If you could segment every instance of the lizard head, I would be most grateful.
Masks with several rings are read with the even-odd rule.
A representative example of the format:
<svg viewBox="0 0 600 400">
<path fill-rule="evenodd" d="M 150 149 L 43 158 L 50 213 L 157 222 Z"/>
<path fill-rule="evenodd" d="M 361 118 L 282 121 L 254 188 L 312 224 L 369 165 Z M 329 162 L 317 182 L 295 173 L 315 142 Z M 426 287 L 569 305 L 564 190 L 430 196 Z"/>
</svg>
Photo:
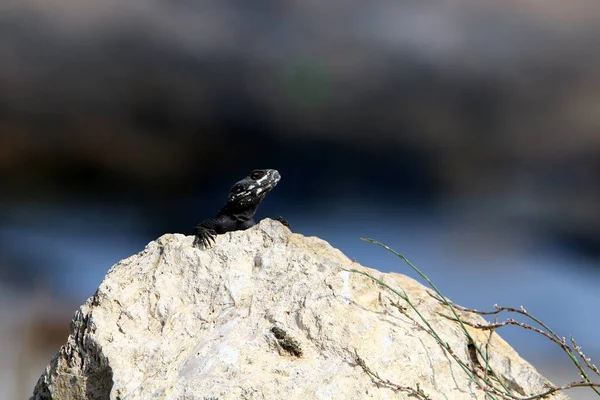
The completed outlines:
<svg viewBox="0 0 600 400">
<path fill-rule="evenodd" d="M 255 169 L 246 177 L 233 185 L 230 190 L 228 200 L 230 204 L 234 203 L 240 206 L 257 206 L 263 200 L 267 193 L 275 187 L 281 178 L 281 177 L 278 171 L 273 169 Z"/>
</svg>

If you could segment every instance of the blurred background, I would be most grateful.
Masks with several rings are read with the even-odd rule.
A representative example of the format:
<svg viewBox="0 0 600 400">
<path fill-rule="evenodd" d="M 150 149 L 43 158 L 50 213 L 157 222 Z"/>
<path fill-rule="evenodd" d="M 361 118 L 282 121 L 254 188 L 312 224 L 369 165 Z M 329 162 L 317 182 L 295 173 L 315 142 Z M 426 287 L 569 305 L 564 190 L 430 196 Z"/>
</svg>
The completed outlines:
<svg viewBox="0 0 600 400">
<path fill-rule="evenodd" d="M 148 242 L 167 232 L 189 233 L 198 221 L 212 216 L 225 202 L 229 187 L 254 168 L 277 168 L 283 179 L 260 208 L 258 218 L 283 215 L 297 233 L 319 236 L 363 264 L 377 269 L 416 275 L 396 258 L 359 237 L 374 237 L 404 254 L 432 278 L 451 299 L 466 307 L 490 309 L 496 304 L 526 308 L 563 335 L 573 334 L 587 354 L 599 362 L 600 232 L 600 3 L 596 0 L 493 1 L 489 0 L 424 1 L 382 0 L 376 2 L 299 0 L 277 1 L 105 0 L 99 3 L 64 0 L 6 0 L 0 3 L 0 380 L 0 399 L 27 399 L 44 367 L 67 337 L 72 313 L 93 293 L 112 264 L 143 249 Z M 529 332 L 509 327 L 498 332 L 550 379 L 562 384 L 579 379 L 571 362 L 553 345 Z M 575 399 L 592 398 L 589 389 L 568 392 Z"/>
</svg>

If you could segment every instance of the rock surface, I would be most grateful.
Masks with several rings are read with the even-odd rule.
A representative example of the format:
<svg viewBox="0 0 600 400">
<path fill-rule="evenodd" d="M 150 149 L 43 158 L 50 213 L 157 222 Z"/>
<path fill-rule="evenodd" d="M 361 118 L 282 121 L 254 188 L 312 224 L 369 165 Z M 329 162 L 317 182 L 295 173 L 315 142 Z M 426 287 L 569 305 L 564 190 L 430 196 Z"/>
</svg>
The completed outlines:
<svg viewBox="0 0 600 400">
<path fill-rule="evenodd" d="M 79 400 L 103 399 L 118 400 L 150 399 L 189 400 L 262 399 L 410 399 L 408 392 L 395 392 L 387 387 L 378 387 L 356 362 L 357 353 L 370 369 L 396 384 L 421 389 L 433 399 L 484 399 L 485 395 L 431 337 L 407 318 L 416 313 L 391 306 L 390 301 L 402 303 L 395 295 L 365 276 L 343 270 L 352 268 L 367 272 L 390 285 L 403 290 L 460 359 L 470 363 L 467 340 L 459 325 L 437 314 L 446 311 L 420 283 L 400 274 L 386 274 L 358 265 L 321 239 L 294 234 L 277 222 L 265 219 L 252 229 L 219 235 L 212 249 L 202 250 L 192 247 L 192 237 L 179 234 L 167 234 L 148 244 L 143 251 L 120 262 L 112 267 L 94 295 L 75 313 L 68 341 L 51 361 L 35 388 L 32 399 Z M 545 379 L 494 333 L 489 348 L 490 364 L 506 385 L 519 395 L 543 392 Z M 475 340 L 484 343 L 489 333 L 471 330 Z M 464 319 L 483 323 L 480 317 L 464 315 Z M 568 398 L 560 393 L 555 399 Z"/>
</svg>

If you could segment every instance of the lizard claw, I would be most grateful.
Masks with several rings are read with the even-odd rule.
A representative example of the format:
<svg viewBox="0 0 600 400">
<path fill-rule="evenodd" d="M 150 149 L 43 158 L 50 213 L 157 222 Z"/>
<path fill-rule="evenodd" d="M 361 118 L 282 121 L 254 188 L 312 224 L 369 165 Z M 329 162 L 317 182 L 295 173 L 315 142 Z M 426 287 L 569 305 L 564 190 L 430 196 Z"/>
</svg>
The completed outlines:
<svg viewBox="0 0 600 400">
<path fill-rule="evenodd" d="M 291 229 L 290 225 L 287 220 L 286 220 L 281 216 L 278 217 L 274 219 L 276 220 L 285 226 L 289 229 Z"/>
<path fill-rule="evenodd" d="M 194 233 L 195 237 L 193 244 L 194 247 L 205 248 L 203 249 L 210 248 L 216 241 L 216 232 L 212 229 L 210 229 L 200 225 L 199 224 L 196 228 Z"/>
</svg>

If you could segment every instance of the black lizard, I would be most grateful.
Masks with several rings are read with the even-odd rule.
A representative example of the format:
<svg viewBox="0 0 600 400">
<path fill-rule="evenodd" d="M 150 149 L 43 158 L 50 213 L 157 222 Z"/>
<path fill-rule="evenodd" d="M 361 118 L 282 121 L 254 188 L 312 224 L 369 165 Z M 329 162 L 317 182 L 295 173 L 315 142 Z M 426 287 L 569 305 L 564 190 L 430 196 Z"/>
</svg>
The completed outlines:
<svg viewBox="0 0 600 400">
<path fill-rule="evenodd" d="M 219 211 L 214 219 L 208 219 L 201 222 L 197 225 L 194 232 L 195 237 L 193 245 L 205 248 L 210 247 L 215 241 L 215 236 L 227 232 L 248 229 L 256 224 L 253 218 L 260 204 L 270 190 L 276 186 L 281 177 L 278 171 L 273 169 L 255 169 L 246 177 L 232 186 L 229 193 L 227 204 Z M 278 220 L 289 227 L 286 221 L 279 217 Z"/>
</svg>

